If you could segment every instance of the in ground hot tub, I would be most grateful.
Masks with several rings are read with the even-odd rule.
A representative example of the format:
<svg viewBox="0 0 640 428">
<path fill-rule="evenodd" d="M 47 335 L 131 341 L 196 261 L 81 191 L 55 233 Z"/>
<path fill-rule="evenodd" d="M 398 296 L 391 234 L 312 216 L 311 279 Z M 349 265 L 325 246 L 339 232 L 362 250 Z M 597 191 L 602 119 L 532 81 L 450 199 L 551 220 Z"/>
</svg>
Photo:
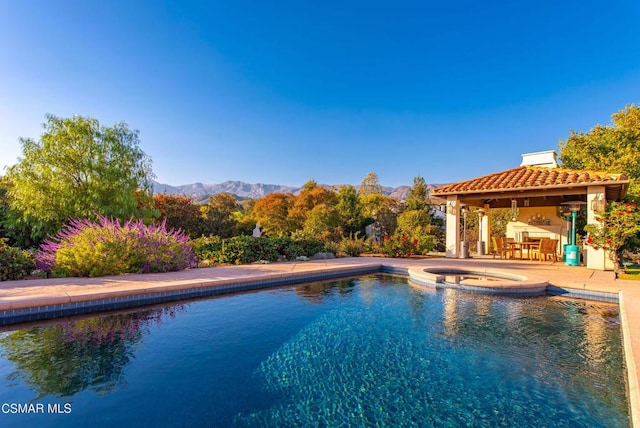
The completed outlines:
<svg viewBox="0 0 640 428">
<path fill-rule="evenodd" d="M 532 296 L 545 294 L 548 282 L 540 278 L 534 278 L 510 272 L 488 270 L 484 271 L 457 269 L 446 267 L 437 267 L 427 268 L 421 267 L 419 268 L 409 268 L 409 276 L 412 282 L 422 286 L 428 286 L 438 288 L 454 288 L 472 292 L 491 294 L 498 294 Z"/>
</svg>

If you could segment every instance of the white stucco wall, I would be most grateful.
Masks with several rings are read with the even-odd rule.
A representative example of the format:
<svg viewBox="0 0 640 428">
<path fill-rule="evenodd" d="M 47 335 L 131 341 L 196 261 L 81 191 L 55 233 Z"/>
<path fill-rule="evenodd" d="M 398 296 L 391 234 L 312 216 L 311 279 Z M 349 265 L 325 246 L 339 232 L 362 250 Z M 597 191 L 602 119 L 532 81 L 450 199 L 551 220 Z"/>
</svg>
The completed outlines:
<svg viewBox="0 0 640 428">
<path fill-rule="evenodd" d="M 527 232 L 530 238 L 542 238 L 559 239 L 558 253 L 560 253 L 563 245 L 567 243 L 567 229 L 565 219 L 557 216 L 557 207 L 519 207 L 517 221 L 512 221 L 507 224 L 506 236 L 517 241 L 522 241 L 522 232 Z M 538 219 L 543 221 L 543 218 L 549 220 L 549 225 L 539 224 L 534 224 Z"/>
</svg>

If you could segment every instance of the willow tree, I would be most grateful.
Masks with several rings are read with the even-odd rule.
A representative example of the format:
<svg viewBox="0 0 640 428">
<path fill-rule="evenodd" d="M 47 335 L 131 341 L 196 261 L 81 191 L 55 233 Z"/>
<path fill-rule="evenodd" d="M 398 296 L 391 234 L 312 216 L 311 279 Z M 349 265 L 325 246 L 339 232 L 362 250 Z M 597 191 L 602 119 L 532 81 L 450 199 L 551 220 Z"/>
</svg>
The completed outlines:
<svg viewBox="0 0 640 428">
<path fill-rule="evenodd" d="M 28 229 L 32 239 L 35 243 L 58 230 L 69 218 L 92 218 L 99 214 L 125 220 L 133 216 L 142 216 L 141 207 L 147 207 L 151 193 L 153 176 L 150 158 L 141 150 L 137 130 L 131 130 L 126 123 L 118 123 L 111 127 L 101 126 L 97 120 L 89 117 L 75 116 L 66 119 L 47 114 L 43 133 L 38 141 L 31 138 L 19 138 L 22 145 L 22 156 L 17 164 L 9 168 L 7 175 L 9 208 L 12 212 L 7 222 L 7 229 Z"/>
</svg>

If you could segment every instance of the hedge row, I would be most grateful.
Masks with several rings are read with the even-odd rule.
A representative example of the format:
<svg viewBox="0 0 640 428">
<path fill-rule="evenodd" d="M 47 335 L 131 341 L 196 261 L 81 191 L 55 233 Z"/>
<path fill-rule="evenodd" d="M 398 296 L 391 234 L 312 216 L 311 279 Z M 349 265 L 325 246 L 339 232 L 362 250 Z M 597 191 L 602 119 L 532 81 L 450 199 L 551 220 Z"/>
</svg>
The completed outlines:
<svg viewBox="0 0 640 428">
<path fill-rule="evenodd" d="M 298 257 L 303 256 L 310 257 L 317 253 L 325 250 L 325 245 L 322 241 L 314 239 L 270 238 L 266 237 L 256 238 L 248 236 L 241 236 L 225 239 L 213 236 L 199 238 L 192 241 L 196 257 L 200 261 L 207 261 L 211 263 L 245 264 L 262 260 L 271 262 L 281 260 L 294 260 Z"/>
</svg>

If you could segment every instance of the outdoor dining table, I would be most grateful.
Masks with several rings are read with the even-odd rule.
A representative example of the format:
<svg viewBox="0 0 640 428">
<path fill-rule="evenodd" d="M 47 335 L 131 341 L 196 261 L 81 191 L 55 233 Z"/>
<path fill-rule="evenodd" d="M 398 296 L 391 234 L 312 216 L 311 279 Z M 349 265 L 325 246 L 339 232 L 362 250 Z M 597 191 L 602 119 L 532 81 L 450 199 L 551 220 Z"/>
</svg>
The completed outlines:
<svg viewBox="0 0 640 428">
<path fill-rule="evenodd" d="M 512 258 L 515 258 L 515 252 L 518 251 L 520 255 L 520 260 L 524 259 L 524 250 L 526 250 L 530 260 L 531 258 L 531 250 L 539 247 L 541 241 L 512 241 L 506 243 L 508 247 L 512 253 Z"/>
</svg>

